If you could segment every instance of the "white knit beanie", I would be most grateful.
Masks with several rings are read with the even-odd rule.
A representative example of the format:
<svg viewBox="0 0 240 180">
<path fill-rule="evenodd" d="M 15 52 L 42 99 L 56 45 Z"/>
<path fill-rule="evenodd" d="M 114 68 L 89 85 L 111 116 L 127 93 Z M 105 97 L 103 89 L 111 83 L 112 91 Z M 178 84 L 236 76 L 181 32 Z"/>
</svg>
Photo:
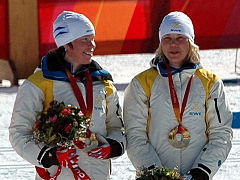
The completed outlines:
<svg viewBox="0 0 240 180">
<path fill-rule="evenodd" d="M 177 12 L 172 12 L 165 16 L 159 28 L 159 37 L 160 43 L 162 38 L 162 37 L 167 34 L 181 34 L 187 37 L 193 42 L 194 42 L 194 28 L 191 19 L 185 14 L 181 12 L 179 12 L 175 11 Z"/>
<path fill-rule="evenodd" d="M 91 22 L 87 17 L 82 14 L 77 13 L 69 11 L 63 11 L 57 18 L 54 22 L 53 27 L 53 35 L 58 48 L 59 47 L 71 42 L 83 36 L 88 35 L 95 35 L 95 31 L 94 27 Z"/>
</svg>

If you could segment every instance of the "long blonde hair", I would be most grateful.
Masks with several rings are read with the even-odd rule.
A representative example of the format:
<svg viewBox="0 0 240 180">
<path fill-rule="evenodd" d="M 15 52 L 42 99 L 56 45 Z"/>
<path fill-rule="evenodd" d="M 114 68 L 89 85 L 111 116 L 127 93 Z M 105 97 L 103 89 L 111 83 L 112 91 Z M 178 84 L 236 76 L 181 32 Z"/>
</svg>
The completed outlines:
<svg viewBox="0 0 240 180">
<path fill-rule="evenodd" d="M 187 59 L 189 59 L 188 63 L 189 62 L 196 64 L 200 62 L 199 46 L 195 44 L 195 43 L 190 40 L 188 40 L 190 48 L 189 49 L 188 56 L 187 54 Z M 161 47 L 161 43 L 160 42 L 158 49 L 157 48 L 155 55 L 156 53 L 155 59 L 159 59 L 160 61 L 164 59 L 163 57 L 164 55 Z"/>
</svg>

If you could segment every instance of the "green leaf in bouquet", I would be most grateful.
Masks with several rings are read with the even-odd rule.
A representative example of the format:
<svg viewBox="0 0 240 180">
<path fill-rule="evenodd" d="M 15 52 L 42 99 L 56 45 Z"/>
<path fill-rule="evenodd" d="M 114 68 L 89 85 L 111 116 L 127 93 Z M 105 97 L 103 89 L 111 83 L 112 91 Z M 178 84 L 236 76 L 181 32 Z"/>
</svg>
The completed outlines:
<svg viewBox="0 0 240 180">
<path fill-rule="evenodd" d="M 55 140 L 56 140 L 56 134 L 55 134 L 49 138 L 47 142 L 48 146 L 49 145 Z"/>
<path fill-rule="evenodd" d="M 169 168 L 160 167 L 162 168 L 156 167 L 152 169 L 150 169 L 144 168 L 141 173 L 141 176 L 136 180 L 183 180 L 183 177 L 182 179 L 177 171 L 177 168 L 173 168 L 175 169 L 171 171 Z"/>
<path fill-rule="evenodd" d="M 47 135 L 49 138 L 52 136 L 53 128 L 54 127 L 50 127 L 50 128 L 49 130 L 48 128 Z"/>
</svg>

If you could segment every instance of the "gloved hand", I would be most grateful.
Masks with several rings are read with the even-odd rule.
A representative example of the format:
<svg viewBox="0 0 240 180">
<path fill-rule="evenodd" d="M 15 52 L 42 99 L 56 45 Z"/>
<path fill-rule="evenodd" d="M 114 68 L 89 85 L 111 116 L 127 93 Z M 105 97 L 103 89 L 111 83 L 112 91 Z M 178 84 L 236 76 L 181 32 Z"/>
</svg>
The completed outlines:
<svg viewBox="0 0 240 180">
<path fill-rule="evenodd" d="M 58 160 L 60 164 L 61 165 L 67 168 L 74 168 L 78 166 L 77 163 L 79 157 L 76 153 L 76 150 L 74 146 L 69 147 L 71 148 L 63 147 L 61 147 L 57 149 L 56 155 Z"/>
<path fill-rule="evenodd" d="M 200 169 L 198 168 L 194 168 L 196 169 L 192 169 L 191 168 L 190 173 L 186 178 L 185 180 L 209 180 L 209 178 L 208 174 L 203 171 Z"/>
<path fill-rule="evenodd" d="M 109 156 L 111 151 L 111 147 L 107 140 L 102 136 L 98 134 L 96 134 L 97 139 L 99 143 L 99 147 L 95 148 L 88 152 L 88 154 L 91 158 L 92 157 L 100 159 L 107 159 Z"/>
<path fill-rule="evenodd" d="M 40 152 L 37 159 L 38 159 L 39 163 L 43 165 L 44 168 L 48 168 L 52 166 L 53 165 L 60 165 L 60 164 L 58 160 L 56 155 L 57 147 L 51 148 L 47 146 L 44 146 Z"/>
</svg>

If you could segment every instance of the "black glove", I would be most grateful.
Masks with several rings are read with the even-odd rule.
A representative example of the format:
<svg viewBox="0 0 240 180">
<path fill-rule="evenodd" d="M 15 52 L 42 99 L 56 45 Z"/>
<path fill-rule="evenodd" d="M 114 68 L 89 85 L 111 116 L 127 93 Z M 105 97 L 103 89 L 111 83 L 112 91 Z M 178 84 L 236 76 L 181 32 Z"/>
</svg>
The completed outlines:
<svg viewBox="0 0 240 180">
<path fill-rule="evenodd" d="M 190 172 L 190 173 L 192 176 L 192 180 L 209 180 L 209 178 L 208 174 L 201 170 L 202 169 L 196 168 L 195 169 L 191 169 Z"/>
<path fill-rule="evenodd" d="M 108 158 L 111 158 L 116 157 L 121 155 L 123 151 L 123 144 L 121 144 L 115 140 L 107 138 L 106 140 L 107 140 L 110 145 L 111 149 L 110 154 Z"/>
<path fill-rule="evenodd" d="M 56 155 L 57 147 L 51 148 L 50 148 L 46 146 L 44 146 L 40 152 L 37 159 L 38 160 L 40 164 L 42 164 L 44 168 L 48 168 L 52 166 L 53 165 L 60 165 L 59 161 L 58 160 Z"/>
</svg>

